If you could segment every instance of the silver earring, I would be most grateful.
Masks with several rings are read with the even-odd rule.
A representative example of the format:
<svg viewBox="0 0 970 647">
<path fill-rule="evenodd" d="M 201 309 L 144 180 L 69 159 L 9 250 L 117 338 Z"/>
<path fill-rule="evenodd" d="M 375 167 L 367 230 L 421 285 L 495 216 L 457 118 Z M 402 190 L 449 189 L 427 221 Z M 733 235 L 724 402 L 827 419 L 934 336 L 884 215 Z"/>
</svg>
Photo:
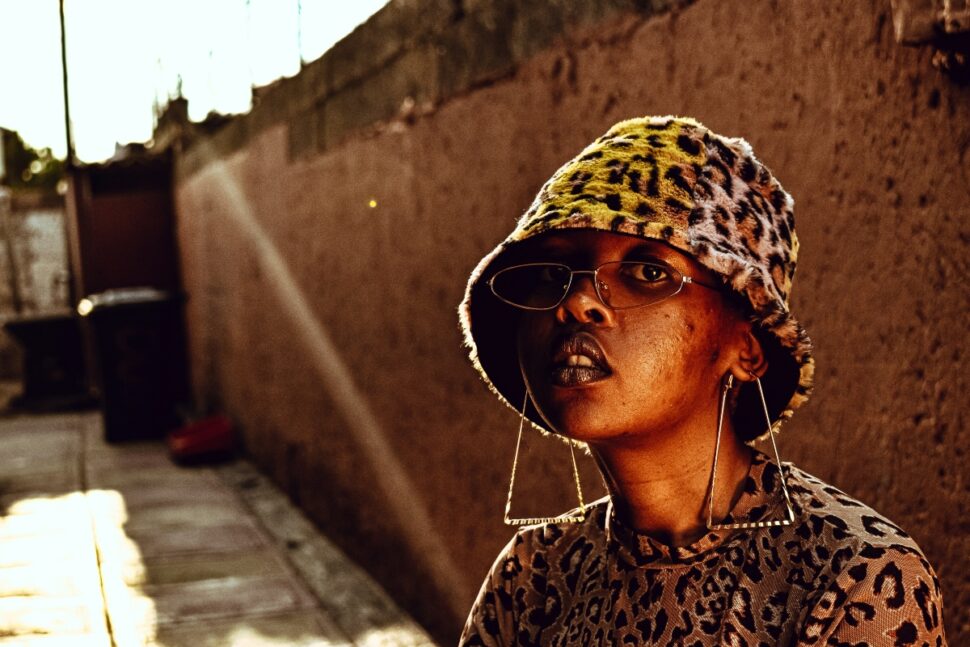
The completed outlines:
<svg viewBox="0 0 970 647">
<path fill-rule="evenodd" d="M 586 508 L 583 498 L 578 468 L 574 452 L 574 440 L 566 439 L 569 445 L 573 474 L 577 491 L 579 507 L 579 512 L 574 514 L 564 514 L 554 517 L 512 518 L 510 516 L 514 484 L 516 474 L 525 418 L 525 414 L 530 394 L 527 387 L 520 417 L 518 435 L 514 457 L 504 517 L 505 525 L 527 525 L 565 522 L 570 523 L 577 523 L 586 520 Z"/>
<path fill-rule="evenodd" d="M 765 416 L 778 470 L 787 511 L 786 519 L 751 522 L 743 522 L 727 524 L 713 524 L 713 506 L 717 464 L 724 412 L 728 393 L 732 387 L 734 381 L 733 374 L 729 374 L 727 379 L 722 389 L 722 395 L 719 409 L 717 433 L 708 504 L 707 526 L 708 530 L 722 530 L 759 528 L 790 525 L 795 520 L 795 515 L 785 480 L 784 468 L 781 462 L 775 439 L 775 433 L 771 423 L 763 390 L 759 377 L 753 374 L 762 403 Z"/>
</svg>

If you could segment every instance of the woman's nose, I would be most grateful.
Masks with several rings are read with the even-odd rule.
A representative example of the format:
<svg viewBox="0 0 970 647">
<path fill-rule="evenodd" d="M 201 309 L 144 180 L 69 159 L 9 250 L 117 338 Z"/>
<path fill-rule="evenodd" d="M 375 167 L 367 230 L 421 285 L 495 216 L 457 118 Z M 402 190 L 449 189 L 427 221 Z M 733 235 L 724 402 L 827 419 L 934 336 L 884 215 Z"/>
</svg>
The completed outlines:
<svg viewBox="0 0 970 647">
<path fill-rule="evenodd" d="M 569 289 L 563 300 L 556 309 L 556 318 L 561 323 L 566 323 L 571 319 L 583 323 L 591 323 L 613 325 L 615 316 L 614 311 L 601 300 L 593 283 L 599 279 L 590 274 L 575 274 Z"/>
</svg>

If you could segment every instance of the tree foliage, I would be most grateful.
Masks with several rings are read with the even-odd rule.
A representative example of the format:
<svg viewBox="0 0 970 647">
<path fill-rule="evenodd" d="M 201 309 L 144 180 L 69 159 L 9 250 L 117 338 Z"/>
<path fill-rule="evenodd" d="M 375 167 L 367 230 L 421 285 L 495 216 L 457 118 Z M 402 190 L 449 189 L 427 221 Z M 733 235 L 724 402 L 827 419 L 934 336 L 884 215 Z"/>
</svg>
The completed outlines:
<svg viewBox="0 0 970 647">
<path fill-rule="evenodd" d="M 1 182 L 13 188 L 34 188 L 55 190 L 57 183 L 64 175 L 64 161 L 54 157 L 49 148 L 35 149 L 24 142 L 19 133 L 1 128 L 3 147 L 2 154 L 5 177 Z"/>
</svg>

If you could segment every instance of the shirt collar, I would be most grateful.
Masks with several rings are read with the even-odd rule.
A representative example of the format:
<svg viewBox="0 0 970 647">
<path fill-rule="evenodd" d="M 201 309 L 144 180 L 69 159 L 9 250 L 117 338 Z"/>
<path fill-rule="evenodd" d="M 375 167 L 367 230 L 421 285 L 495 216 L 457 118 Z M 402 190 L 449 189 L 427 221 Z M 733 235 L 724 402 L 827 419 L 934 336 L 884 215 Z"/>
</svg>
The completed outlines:
<svg viewBox="0 0 970 647">
<path fill-rule="evenodd" d="M 739 534 L 750 531 L 734 530 L 710 531 L 692 544 L 684 546 L 669 546 L 624 522 L 615 512 L 614 496 L 611 492 L 605 513 L 605 531 L 608 545 L 616 549 L 621 558 L 631 566 L 640 567 L 687 565 L 704 559 L 706 554 Z M 744 521 L 759 521 L 783 516 L 784 502 L 778 468 L 764 453 L 754 450 L 752 462 L 742 488 L 742 492 L 729 514 L 721 523 L 729 524 Z"/>
</svg>

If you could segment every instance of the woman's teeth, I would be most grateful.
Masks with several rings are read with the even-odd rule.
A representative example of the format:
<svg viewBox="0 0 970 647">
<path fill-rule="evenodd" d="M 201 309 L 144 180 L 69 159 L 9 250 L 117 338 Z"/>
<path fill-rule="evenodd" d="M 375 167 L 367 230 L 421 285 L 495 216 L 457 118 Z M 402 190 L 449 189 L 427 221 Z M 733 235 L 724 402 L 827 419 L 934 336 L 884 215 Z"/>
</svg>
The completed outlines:
<svg viewBox="0 0 970 647">
<path fill-rule="evenodd" d="M 593 367 L 594 365 L 593 361 L 588 357 L 584 355 L 569 355 L 566 360 L 566 365 L 571 367 L 576 366 Z"/>
</svg>

